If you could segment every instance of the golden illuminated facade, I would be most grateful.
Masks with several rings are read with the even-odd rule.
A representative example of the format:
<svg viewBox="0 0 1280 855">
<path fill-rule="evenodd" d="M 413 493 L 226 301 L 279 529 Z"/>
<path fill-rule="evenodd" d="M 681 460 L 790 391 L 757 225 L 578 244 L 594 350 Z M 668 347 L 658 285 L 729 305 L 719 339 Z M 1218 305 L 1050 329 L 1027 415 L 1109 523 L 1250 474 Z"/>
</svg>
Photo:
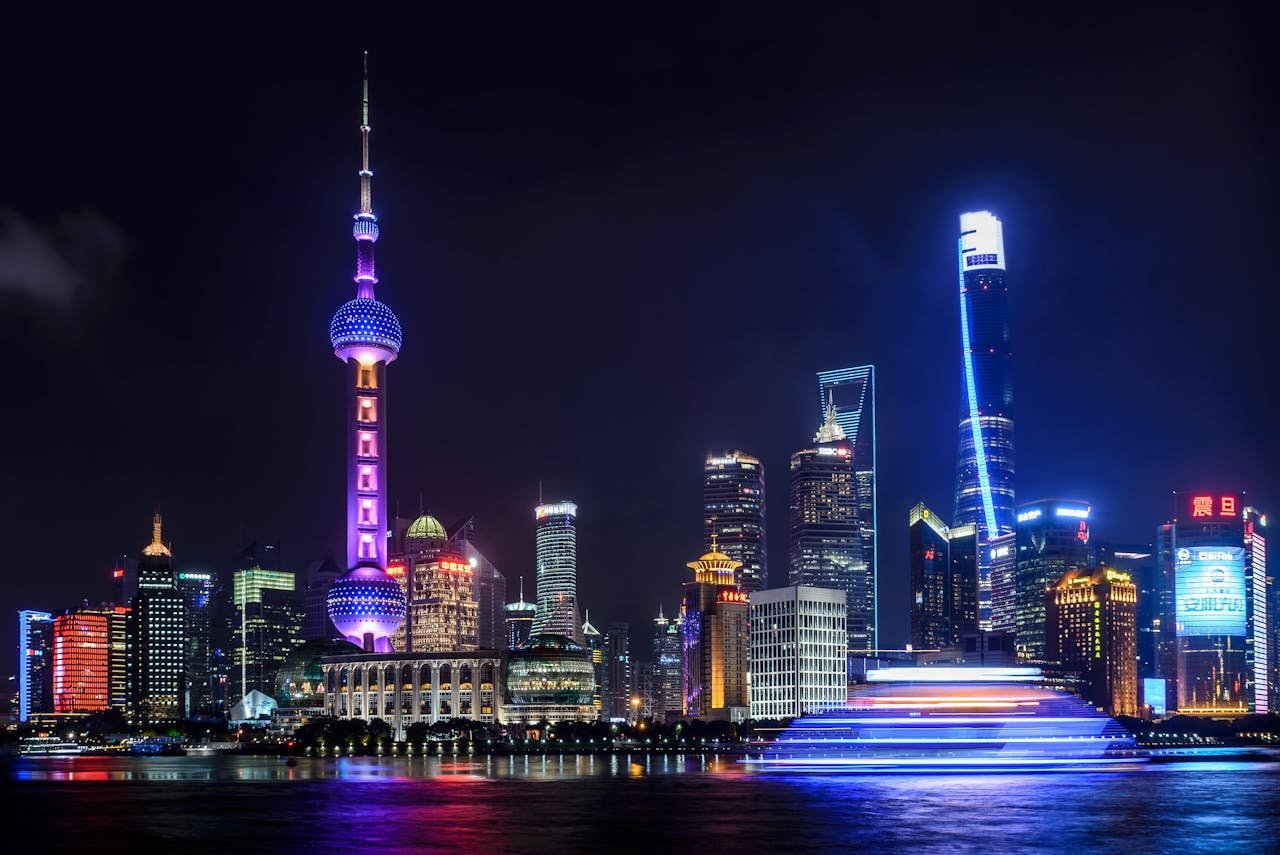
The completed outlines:
<svg viewBox="0 0 1280 855">
<path fill-rule="evenodd" d="M 741 563 L 718 551 L 714 534 L 711 551 L 686 566 L 694 571 L 694 581 L 686 583 L 681 613 L 683 641 L 684 715 L 689 718 L 738 720 L 746 717 L 749 705 L 748 686 L 749 593 L 734 581 Z"/>
<path fill-rule="evenodd" d="M 1137 667 L 1137 587 L 1128 573 L 1105 567 L 1094 569 L 1072 569 L 1045 593 L 1046 624 L 1045 631 L 1048 658 L 1080 671 L 1088 686 L 1088 700 L 1111 715 L 1138 716 Z"/>
<path fill-rule="evenodd" d="M 410 620 L 409 633 L 410 650 L 414 652 L 473 651 L 478 648 L 478 605 L 473 597 L 472 569 L 466 559 L 459 554 L 447 552 L 425 561 L 415 561 L 410 578 L 409 609 Z"/>
</svg>

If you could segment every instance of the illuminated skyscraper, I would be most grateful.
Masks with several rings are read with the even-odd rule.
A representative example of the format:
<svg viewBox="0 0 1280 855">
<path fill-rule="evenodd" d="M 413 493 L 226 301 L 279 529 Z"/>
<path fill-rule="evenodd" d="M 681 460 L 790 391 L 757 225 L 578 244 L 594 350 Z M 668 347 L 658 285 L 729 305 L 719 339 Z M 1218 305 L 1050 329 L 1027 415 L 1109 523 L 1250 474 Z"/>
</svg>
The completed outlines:
<svg viewBox="0 0 1280 855">
<path fill-rule="evenodd" d="M 477 642 L 480 649 L 501 649 L 505 644 L 506 578 L 480 550 L 475 540 L 476 524 L 475 517 L 469 517 L 449 527 L 449 540 L 461 550 L 472 570 L 472 597 L 477 607 Z"/>
<path fill-rule="evenodd" d="M 253 690 L 274 697 L 278 673 L 292 652 L 303 643 L 300 612 L 294 573 L 260 565 L 256 551 L 245 554 L 245 566 L 235 571 L 232 577 L 232 611 L 234 618 L 232 638 L 233 662 L 230 698 L 236 703 Z"/>
<path fill-rule="evenodd" d="M 19 721 L 27 721 L 32 714 L 53 712 L 52 681 L 53 617 L 47 612 L 21 609 L 18 613 L 18 643 Z"/>
<path fill-rule="evenodd" d="M 137 592 L 133 600 L 127 628 L 129 657 L 129 712 L 134 723 L 147 724 L 177 721 L 184 717 L 183 701 L 186 678 L 186 604 L 182 594 L 177 590 L 171 550 L 162 540 L 162 518 L 157 510 L 153 518 L 153 535 L 151 543 L 143 549 L 138 565 Z"/>
<path fill-rule="evenodd" d="M 1110 715 L 1136 716 L 1138 712 L 1137 649 L 1136 642 L 1137 588 L 1130 575 L 1112 568 L 1070 569 L 1044 592 L 1046 619 L 1046 653 L 1048 659 L 1079 671 L 1085 681 L 1087 699 Z"/>
<path fill-rule="evenodd" d="M 581 628 L 581 637 L 583 641 L 583 645 L 589 657 L 593 672 L 594 686 L 591 698 L 591 704 L 597 715 L 601 716 L 604 712 L 604 697 L 606 674 L 606 669 L 604 655 L 604 636 L 590 623 L 588 610 Z"/>
<path fill-rule="evenodd" d="M 740 564 L 737 582 L 748 591 L 765 589 L 768 585 L 766 524 L 765 519 L 765 484 L 763 467 L 758 458 L 741 451 L 731 450 L 707 455 L 704 466 L 704 539 L 709 543 L 713 535 L 717 537 L 724 554 Z"/>
<path fill-rule="evenodd" d="M 878 558 L 877 535 L 878 526 L 875 371 L 875 365 L 859 366 L 818 372 L 819 400 L 819 418 L 825 418 L 826 406 L 834 406 L 836 420 L 852 447 L 854 472 L 857 486 L 857 511 L 863 559 L 867 565 L 872 583 L 872 599 L 878 605 Z M 873 634 L 878 645 L 878 606 Z"/>
<path fill-rule="evenodd" d="M 845 591 L 802 586 L 792 586 L 751 593 L 750 598 L 751 685 L 750 690 L 750 714 L 752 719 L 774 719 L 796 717 L 812 712 L 845 706 L 848 700 L 846 633 L 843 626 L 845 615 Z"/>
<path fill-rule="evenodd" d="M 1018 655 L 1023 659 L 1043 660 L 1046 656 L 1045 592 L 1072 569 L 1084 569 L 1090 565 L 1089 530 L 1090 506 L 1086 501 L 1047 499 L 1018 506 L 1016 518 L 1016 581 L 1014 622 Z"/>
<path fill-rule="evenodd" d="M 213 652 L 214 613 L 216 608 L 218 584 L 214 572 L 189 570 L 178 572 L 176 586 L 186 602 L 187 618 L 185 671 L 186 675 L 184 707 L 189 715 L 209 715 L 215 712 L 215 698 Z"/>
<path fill-rule="evenodd" d="M 958 252 L 962 357 L 962 399 L 959 449 L 953 526 L 977 525 L 979 546 L 980 619 L 985 625 L 990 618 L 988 556 L 985 547 L 990 539 L 1015 530 L 1013 402 L 1007 284 L 1005 277 L 1006 262 L 1001 221 L 986 211 L 961 214 Z"/>
<path fill-rule="evenodd" d="M 790 463 L 791 472 L 789 582 L 793 585 L 845 591 L 847 602 L 847 649 L 850 654 L 865 656 L 877 649 L 875 635 L 875 586 L 870 565 L 865 559 L 858 517 L 858 498 L 851 445 L 837 421 L 834 407 L 829 407 L 812 445 L 793 454 Z"/>
<path fill-rule="evenodd" d="M 88 713 L 106 711 L 110 704 L 110 643 L 109 610 L 96 610 L 85 608 L 66 613 L 54 619 L 53 672 L 54 713 Z"/>
<path fill-rule="evenodd" d="M 532 634 L 539 635 L 550 633 L 568 636 L 581 644 L 582 640 L 577 599 L 576 505 L 572 502 L 562 501 L 557 503 L 541 504 L 534 508 L 536 525 L 535 540 L 537 590 L 537 605 Z"/>
<path fill-rule="evenodd" d="M 1175 518 L 1157 530 L 1157 556 L 1160 576 L 1172 595 L 1165 599 L 1161 626 L 1160 659 L 1161 675 L 1169 682 L 1170 708 L 1191 715 L 1235 716 L 1255 711 L 1253 662 L 1250 655 L 1255 639 L 1251 620 L 1252 544 L 1247 541 L 1247 518 L 1241 495 L 1232 491 L 1175 492 Z"/>
<path fill-rule="evenodd" d="M 909 511 L 910 611 L 911 643 L 917 649 L 939 649 L 952 646 L 956 640 L 951 621 L 950 599 L 949 528 L 934 512 L 921 502 Z"/>
<path fill-rule="evenodd" d="M 398 356 L 403 340 L 400 323 L 392 311 L 375 297 L 374 246 L 379 236 L 379 224 L 372 208 L 369 156 L 369 109 L 367 57 L 362 104 L 362 166 L 360 170 L 360 206 L 352 229 L 357 249 L 355 280 L 358 295 L 339 309 L 331 321 L 330 336 L 335 355 L 347 365 L 350 385 L 347 428 L 347 533 L 349 570 L 333 584 L 327 595 L 327 610 L 334 625 L 343 636 L 367 651 L 391 652 L 391 637 L 405 620 L 406 601 L 399 583 L 386 574 L 387 554 L 387 425 L 386 368 Z"/>
<path fill-rule="evenodd" d="M 1248 617 L 1247 667 L 1250 674 L 1252 696 L 1251 711 L 1258 714 L 1267 714 L 1271 709 L 1270 700 L 1272 692 L 1270 643 L 1276 621 L 1269 609 L 1269 599 L 1265 529 L 1267 517 L 1252 507 L 1245 507 L 1244 512 L 1244 531 Z"/>
<path fill-rule="evenodd" d="M 637 712 L 632 709 L 631 700 L 635 692 L 635 675 L 629 636 L 629 624 L 622 622 L 612 622 L 607 625 L 603 643 L 604 684 L 603 695 L 605 717 L 634 720 Z"/>
<path fill-rule="evenodd" d="M 680 618 L 666 618 L 659 606 L 659 614 L 654 620 L 653 657 L 655 689 L 654 717 L 659 721 L 678 718 L 682 715 L 682 635 Z"/>
<path fill-rule="evenodd" d="M 684 692 L 684 713 L 688 718 L 739 720 L 747 716 L 749 703 L 748 688 L 749 594 L 737 581 L 740 563 L 719 551 L 713 534 L 709 552 L 687 565 L 694 573 L 693 581 L 686 582 L 681 610 Z"/>
</svg>

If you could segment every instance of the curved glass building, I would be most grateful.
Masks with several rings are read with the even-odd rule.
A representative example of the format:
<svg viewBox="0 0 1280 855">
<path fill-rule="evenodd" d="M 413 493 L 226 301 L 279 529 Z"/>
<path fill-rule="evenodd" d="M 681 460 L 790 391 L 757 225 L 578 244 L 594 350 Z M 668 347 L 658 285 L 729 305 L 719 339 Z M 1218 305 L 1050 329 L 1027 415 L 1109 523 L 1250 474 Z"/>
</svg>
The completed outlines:
<svg viewBox="0 0 1280 855">
<path fill-rule="evenodd" d="M 576 504 L 567 500 L 555 503 L 541 504 L 535 508 L 536 534 L 536 561 L 537 607 L 531 631 L 533 635 L 548 633 L 563 635 L 575 639 L 581 639 L 576 592 Z"/>
<path fill-rule="evenodd" d="M 554 633 L 536 634 L 510 654 L 507 665 L 506 688 L 510 703 L 504 709 L 504 720 L 509 723 L 528 723 L 566 721 L 587 721 L 597 719 L 598 712 L 593 700 L 596 688 L 595 668 L 588 650 L 568 636 Z"/>
</svg>

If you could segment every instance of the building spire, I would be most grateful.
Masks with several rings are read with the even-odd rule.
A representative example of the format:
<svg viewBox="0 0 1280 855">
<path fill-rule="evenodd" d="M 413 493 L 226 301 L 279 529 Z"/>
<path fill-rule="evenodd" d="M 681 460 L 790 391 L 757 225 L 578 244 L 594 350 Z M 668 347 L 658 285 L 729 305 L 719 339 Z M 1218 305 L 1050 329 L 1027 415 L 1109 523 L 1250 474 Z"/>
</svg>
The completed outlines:
<svg viewBox="0 0 1280 855">
<path fill-rule="evenodd" d="M 162 536 L 162 517 L 158 505 L 153 515 L 153 531 L 151 543 L 143 549 L 143 555 L 151 557 L 156 556 L 160 556 L 171 557 L 171 550 L 163 543 Z"/>
<path fill-rule="evenodd" d="M 374 299 L 374 286 L 377 282 L 374 259 L 374 245 L 379 235 L 379 227 L 372 208 L 372 172 L 370 168 L 369 139 L 371 130 L 369 122 L 368 65 L 368 51 L 363 53 L 362 104 L 361 120 L 362 154 L 361 167 L 358 173 L 360 181 L 360 201 L 353 228 L 353 235 L 357 242 L 357 266 L 355 278 L 358 298 Z"/>
</svg>

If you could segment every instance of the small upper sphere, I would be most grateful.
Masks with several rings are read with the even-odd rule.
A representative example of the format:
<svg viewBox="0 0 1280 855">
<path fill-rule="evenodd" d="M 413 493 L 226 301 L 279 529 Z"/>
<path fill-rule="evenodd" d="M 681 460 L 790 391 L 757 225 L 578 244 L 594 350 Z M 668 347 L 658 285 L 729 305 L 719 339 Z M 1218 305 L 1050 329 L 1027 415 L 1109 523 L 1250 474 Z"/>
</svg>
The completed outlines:
<svg viewBox="0 0 1280 855">
<path fill-rule="evenodd" d="M 375 298 L 357 297 L 342 305 L 333 317 L 330 329 L 331 341 L 335 351 L 352 346 L 369 345 L 387 348 L 396 354 L 400 350 L 403 339 L 401 325 L 391 309 Z"/>
</svg>

